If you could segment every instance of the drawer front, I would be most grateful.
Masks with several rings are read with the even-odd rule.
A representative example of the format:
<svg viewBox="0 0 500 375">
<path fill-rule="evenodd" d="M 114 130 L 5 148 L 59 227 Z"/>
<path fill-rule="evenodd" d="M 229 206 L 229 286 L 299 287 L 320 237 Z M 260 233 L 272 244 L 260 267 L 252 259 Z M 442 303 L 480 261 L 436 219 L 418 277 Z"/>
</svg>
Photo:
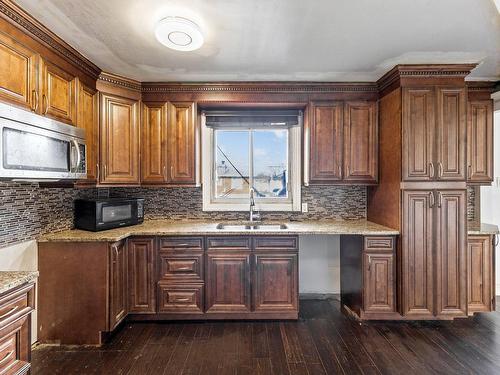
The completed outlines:
<svg viewBox="0 0 500 375">
<path fill-rule="evenodd" d="M 203 237 L 166 237 L 160 239 L 160 249 L 192 249 L 203 250 Z"/>
<path fill-rule="evenodd" d="M 393 250 L 394 246 L 394 238 L 392 237 L 365 237 L 365 250 Z"/>
<path fill-rule="evenodd" d="M 181 281 L 186 279 L 203 281 L 203 252 L 195 253 L 189 253 L 177 254 L 171 251 L 160 251 L 159 255 L 160 257 L 160 274 L 159 279 L 173 281 L 177 280 Z"/>
<path fill-rule="evenodd" d="M 208 250 L 251 250 L 251 241 L 250 237 L 209 237 L 207 240 L 207 244 Z"/>
<path fill-rule="evenodd" d="M 17 331 L 11 333 L 5 337 L 0 340 L 0 373 L 8 373 L 6 370 L 11 367 L 17 362 L 18 356 L 18 347 L 17 342 L 18 336 Z"/>
<path fill-rule="evenodd" d="M 256 237 L 254 240 L 255 250 L 274 250 L 272 249 L 280 250 L 284 249 L 297 250 L 298 248 L 298 238 L 293 236 L 278 236 L 274 237 L 268 236 L 262 237 Z"/>
<path fill-rule="evenodd" d="M 203 284 L 183 285 L 174 285 L 162 283 L 158 283 L 158 302 L 159 300 L 158 312 L 162 313 L 201 314 L 203 313 L 203 302 L 204 288 Z"/>
<path fill-rule="evenodd" d="M 25 292 L 19 295 L 15 295 L 10 299 L 0 306 L 0 324 L 1 324 L 9 320 L 15 316 L 19 316 L 19 313 L 27 313 L 26 309 L 29 307 L 28 296 Z"/>
</svg>

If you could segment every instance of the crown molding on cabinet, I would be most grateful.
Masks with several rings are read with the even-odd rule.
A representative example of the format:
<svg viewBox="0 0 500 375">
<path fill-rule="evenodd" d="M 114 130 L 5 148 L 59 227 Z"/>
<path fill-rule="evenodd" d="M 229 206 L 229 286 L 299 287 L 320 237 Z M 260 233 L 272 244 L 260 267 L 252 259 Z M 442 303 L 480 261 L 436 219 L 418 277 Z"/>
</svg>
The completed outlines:
<svg viewBox="0 0 500 375">
<path fill-rule="evenodd" d="M 21 29 L 34 39 L 40 42 L 45 46 L 61 57 L 69 63 L 77 67 L 82 71 L 96 80 L 102 70 L 98 67 L 63 40 L 26 12 L 11 0 L 0 0 L 0 17 L 16 27 Z"/>
</svg>

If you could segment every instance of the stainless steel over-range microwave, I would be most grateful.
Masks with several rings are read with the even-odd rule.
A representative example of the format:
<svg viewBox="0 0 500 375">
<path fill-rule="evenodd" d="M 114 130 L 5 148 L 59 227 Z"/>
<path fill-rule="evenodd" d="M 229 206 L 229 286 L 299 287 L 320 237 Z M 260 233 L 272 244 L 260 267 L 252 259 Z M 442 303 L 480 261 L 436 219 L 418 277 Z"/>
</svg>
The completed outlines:
<svg viewBox="0 0 500 375">
<path fill-rule="evenodd" d="M 7 104 L 0 103 L 0 179 L 37 180 L 73 180 L 86 178 L 86 157 L 85 130 L 59 122 Z"/>
</svg>

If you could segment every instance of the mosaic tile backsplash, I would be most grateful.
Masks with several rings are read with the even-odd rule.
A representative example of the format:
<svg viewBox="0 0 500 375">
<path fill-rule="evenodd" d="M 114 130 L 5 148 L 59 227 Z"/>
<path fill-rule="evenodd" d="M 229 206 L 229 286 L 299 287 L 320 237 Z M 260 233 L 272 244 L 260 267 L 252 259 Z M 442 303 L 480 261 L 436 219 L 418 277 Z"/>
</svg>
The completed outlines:
<svg viewBox="0 0 500 375">
<path fill-rule="evenodd" d="M 93 189 L 51 188 L 40 187 L 37 183 L 0 182 L 0 248 L 16 243 L 33 239 L 45 233 L 73 228 L 73 200 L 80 197 L 111 196 L 145 197 L 145 219 L 188 219 L 245 220 L 249 217 L 247 212 L 202 212 L 202 188 L 115 188 Z M 262 215 L 264 219 L 273 220 L 338 219 L 358 219 L 366 217 L 366 186 L 316 186 L 303 188 L 302 193 L 303 202 L 308 202 L 308 213 L 267 212 Z"/>
</svg>

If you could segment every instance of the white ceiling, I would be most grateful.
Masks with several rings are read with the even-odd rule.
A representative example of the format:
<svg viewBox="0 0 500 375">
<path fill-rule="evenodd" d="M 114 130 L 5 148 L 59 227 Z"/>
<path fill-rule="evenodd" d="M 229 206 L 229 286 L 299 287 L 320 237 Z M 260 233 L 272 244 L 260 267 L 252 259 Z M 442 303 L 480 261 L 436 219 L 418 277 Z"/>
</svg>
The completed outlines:
<svg viewBox="0 0 500 375">
<path fill-rule="evenodd" d="M 105 0 L 17 0 L 18 4 L 104 70 L 142 81 L 217 81 L 280 80 L 299 81 L 374 81 L 397 63 L 482 63 L 471 74 L 471 79 L 500 79 L 500 15 L 493 0 Z M 180 52 L 167 49 L 155 40 L 153 29 L 155 22 L 168 15 L 183 16 L 199 24 L 205 35 L 206 43 L 200 50 L 192 52 Z"/>
</svg>

